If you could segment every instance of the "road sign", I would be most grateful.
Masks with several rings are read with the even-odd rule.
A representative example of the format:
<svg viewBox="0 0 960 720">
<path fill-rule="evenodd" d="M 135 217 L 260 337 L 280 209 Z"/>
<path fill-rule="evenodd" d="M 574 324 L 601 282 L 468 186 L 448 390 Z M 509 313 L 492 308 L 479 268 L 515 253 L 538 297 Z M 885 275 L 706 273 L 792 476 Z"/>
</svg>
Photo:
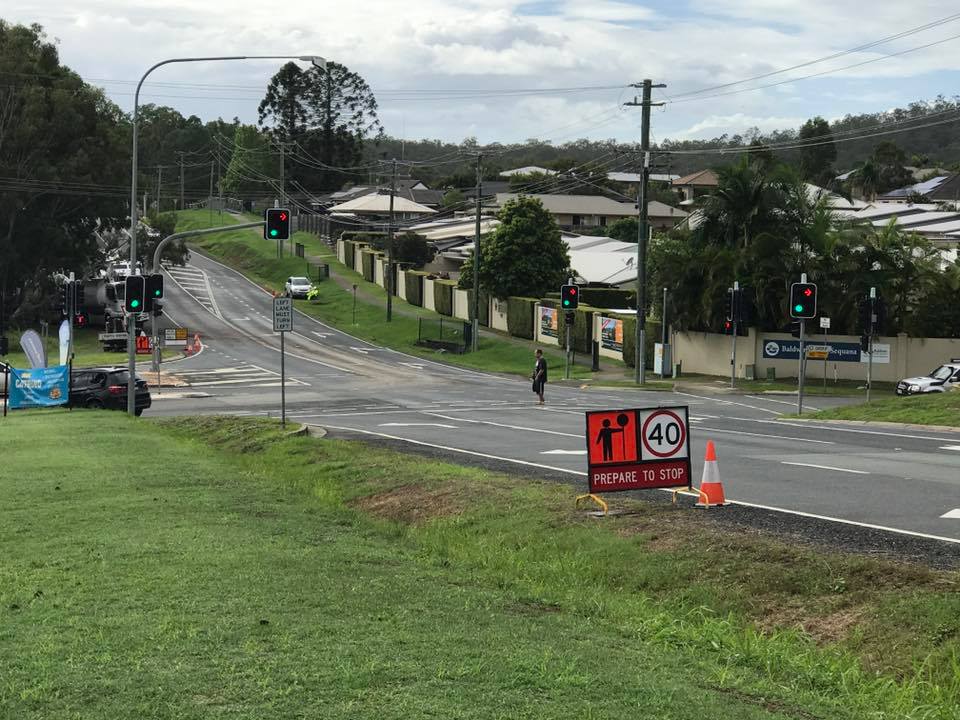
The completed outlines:
<svg viewBox="0 0 960 720">
<path fill-rule="evenodd" d="M 164 331 L 164 344 L 168 347 L 184 347 L 186 346 L 189 334 L 187 328 L 178 327 L 176 328 L 166 328 Z"/>
<path fill-rule="evenodd" d="M 603 411 L 586 412 L 586 425 L 589 487 L 591 493 L 670 487 L 692 487 L 689 448 L 689 427 L 687 406 Z"/>
<path fill-rule="evenodd" d="M 826 345 L 809 345 L 805 347 L 808 360 L 809 359 L 824 360 L 828 359 L 833 347 Z"/>
<path fill-rule="evenodd" d="M 820 329 L 830 329 L 831 325 L 831 318 L 822 316 L 819 319 Z"/>
<path fill-rule="evenodd" d="M 293 305 L 292 298 L 284 297 L 275 297 L 273 300 L 273 328 L 274 332 L 288 332 L 293 330 Z"/>
<path fill-rule="evenodd" d="M 135 350 L 137 355 L 149 355 L 152 350 L 151 338 L 145 335 L 138 335 L 136 338 L 136 346 Z"/>
</svg>

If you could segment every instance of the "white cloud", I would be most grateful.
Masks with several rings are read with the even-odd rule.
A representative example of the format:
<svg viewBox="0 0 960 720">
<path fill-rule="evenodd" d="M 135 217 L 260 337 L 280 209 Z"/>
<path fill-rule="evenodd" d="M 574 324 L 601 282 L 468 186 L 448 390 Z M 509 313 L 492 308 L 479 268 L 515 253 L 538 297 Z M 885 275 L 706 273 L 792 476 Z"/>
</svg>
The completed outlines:
<svg viewBox="0 0 960 720">
<path fill-rule="evenodd" d="M 795 128 L 803 124 L 806 118 L 800 117 L 766 116 L 762 117 L 746 115 L 742 113 L 737 113 L 732 115 L 720 116 L 709 116 L 671 137 L 675 139 L 707 139 L 726 134 L 730 135 L 743 134 L 753 128 L 757 128 L 761 131 Z"/>
</svg>

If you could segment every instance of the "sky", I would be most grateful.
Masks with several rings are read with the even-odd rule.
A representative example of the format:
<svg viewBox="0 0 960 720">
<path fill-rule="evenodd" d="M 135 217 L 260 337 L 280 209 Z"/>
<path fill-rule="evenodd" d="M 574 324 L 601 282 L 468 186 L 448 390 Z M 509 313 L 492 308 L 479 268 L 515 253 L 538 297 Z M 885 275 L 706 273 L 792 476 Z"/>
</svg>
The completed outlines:
<svg viewBox="0 0 960 720">
<path fill-rule="evenodd" d="M 646 78 L 668 86 L 654 91 L 654 100 L 667 103 L 652 110 L 652 140 L 708 138 L 747 131 L 795 128 L 816 114 L 833 120 L 848 114 L 880 111 L 955 92 L 960 85 L 960 8 L 952 0 L 859 3 L 830 0 L 559 0 L 555 2 L 512 0 L 337 0 L 286 0 L 282 5 L 261 0 L 83 0 L 4 0 L 0 18 L 12 23 L 39 23 L 58 44 L 62 62 L 105 91 L 122 109 L 131 109 L 136 81 L 152 63 L 171 57 L 223 55 L 321 55 L 363 75 L 376 95 L 385 132 L 399 138 L 512 143 L 534 138 L 560 143 L 580 139 L 638 141 L 641 108 L 623 106 L 640 91 L 629 86 Z M 284 61 L 248 60 L 166 66 L 151 74 L 140 101 L 175 106 L 182 114 L 256 122 L 258 105 L 270 77 Z M 898 34 L 904 35 L 869 48 L 747 83 L 691 94 L 836 54 Z"/>
</svg>

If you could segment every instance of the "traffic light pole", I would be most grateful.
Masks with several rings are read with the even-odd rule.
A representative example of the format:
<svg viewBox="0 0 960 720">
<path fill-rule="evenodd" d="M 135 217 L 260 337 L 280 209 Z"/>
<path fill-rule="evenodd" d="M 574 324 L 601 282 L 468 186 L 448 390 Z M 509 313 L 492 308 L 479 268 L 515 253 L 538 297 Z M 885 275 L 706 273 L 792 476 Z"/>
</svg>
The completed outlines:
<svg viewBox="0 0 960 720">
<path fill-rule="evenodd" d="M 876 310 L 876 288 L 871 286 L 869 303 L 870 315 L 868 327 L 868 360 L 866 390 L 866 403 L 870 402 L 872 378 L 872 372 Z"/>
<path fill-rule="evenodd" d="M 739 293 L 740 289 L 738 280 L 734 282 L 732 301 L 732 319 L 733 325 L 731 357 L 731 388 L 735 388 L 736 358 L 737 330 L 739 316 L 738 305 Z"/>
<path fill-rule="evenodd" d="M 798 414 L 802 414 L 803 408 L 804 383 L 805 367 L 805 350 L 804 346 L 805 332 L 805 320 L 800 318 L 799 359 L 798 386 Z"/>
</svg>

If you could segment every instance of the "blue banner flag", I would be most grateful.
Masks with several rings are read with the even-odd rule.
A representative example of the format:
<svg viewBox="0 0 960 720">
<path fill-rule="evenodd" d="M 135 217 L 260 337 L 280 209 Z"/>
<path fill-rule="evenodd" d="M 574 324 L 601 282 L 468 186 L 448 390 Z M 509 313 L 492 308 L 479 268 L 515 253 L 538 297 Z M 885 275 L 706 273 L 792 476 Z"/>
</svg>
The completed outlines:
<svg viewBox="0 0 960 720">
<path fill-rule="evenodd" d="M 69 365 L 60 365 L 47 368 L 20 369 L 10 368 L 9 387 L 9 401 L 11 409 L 65 405 L 69 400 Z"/>
</svg>

